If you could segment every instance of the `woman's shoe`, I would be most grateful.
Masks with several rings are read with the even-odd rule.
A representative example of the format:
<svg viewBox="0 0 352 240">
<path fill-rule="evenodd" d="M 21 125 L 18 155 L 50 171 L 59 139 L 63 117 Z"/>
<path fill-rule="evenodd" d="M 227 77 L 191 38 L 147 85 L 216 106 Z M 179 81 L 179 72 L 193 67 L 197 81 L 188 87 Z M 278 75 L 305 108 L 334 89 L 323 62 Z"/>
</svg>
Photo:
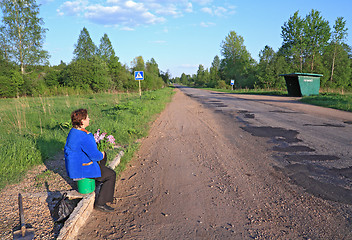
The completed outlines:
<svg viewBox="0 0 352 240">
<path fill-rule="evenodd" d="M 114 210 L 115 209 L 111 207 L 106 204 L 102 205 L 95 205 L 95 209 L 103 212 L 113 212 Z"/>
</svg>

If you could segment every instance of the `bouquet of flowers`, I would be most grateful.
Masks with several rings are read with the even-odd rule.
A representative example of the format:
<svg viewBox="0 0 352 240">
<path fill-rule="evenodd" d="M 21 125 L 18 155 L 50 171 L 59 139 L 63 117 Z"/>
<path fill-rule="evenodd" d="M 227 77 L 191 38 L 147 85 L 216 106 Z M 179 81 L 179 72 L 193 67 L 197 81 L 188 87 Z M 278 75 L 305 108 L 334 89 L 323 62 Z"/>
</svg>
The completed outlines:
<svg viewBox="0 0 352 240">
<path fill-rule="evenodd" d="M 115 139 L 113 135 L 107 135 L 107 133 L 106 132 L 100 133 L 100 129 L 98 129 L 96 133 L 94 135 L 95 140 L 97 144 L 98 150 L 101 151 L 105 151 L 108 149 L 112 149 L 115 144 Z"/>
</svg>

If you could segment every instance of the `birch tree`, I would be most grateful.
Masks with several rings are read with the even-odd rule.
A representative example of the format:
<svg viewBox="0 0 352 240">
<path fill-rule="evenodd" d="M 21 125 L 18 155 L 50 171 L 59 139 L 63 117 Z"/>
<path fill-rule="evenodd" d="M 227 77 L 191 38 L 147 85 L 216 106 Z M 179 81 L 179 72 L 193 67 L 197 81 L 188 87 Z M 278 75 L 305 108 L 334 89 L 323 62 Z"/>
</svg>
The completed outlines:
<svg viewBox="0 0 352 240">
<path fill-rule="evenodd" d="M 346 28 L 346 21 L 342 18 L 344 17 L 340 17 L 335 21 L 335 25 L 333 27 L 334 29 L 332 33 L 332 41 L 331 41 L 334 47 L 332 48 L 334 49 L 333 52 L 332 61 L 331 72 L 330 81 L 333 82 L 333 78 L 335 66 L 335 62 L 338 52 L 338 45 L 341 45 L 347 37 L 347 34 L 348 28 Z"/>
<path fill-rule="evenodd" d="M 288 59 L 292 60 L 297 70 L 303 71 L 304 56 L 304 52 L 306 47 L 306 42 L 304 34 L 304 20 L 298 15 L 300 11 L 296 11 L 282 27 L 281 35 L 283 39 L 282 51 L 283 51 L 285 55 Z"/>
<path fill-rule="evenodd" d="M 221 65 L 222 69 L 224 75 L 227 80 L 233 79 L 242 86 L 250 86 L 252 83 L 249 78 L 252 68 L 255 62 L 252 58 L 250 54 L 247 50 L 244 44 L 244 40 L 242 36 L 238 35 L 235 31 L 231 31 L 226 37 L 224 41 L 222 41 L 221 46 L 221 53 L 224 58 Z"/>
<path fill-rule="evenodd" d="M 46 64 L 49 56 L 47 52 L 43 50 L 43 45 L 47 29 L 43 27 L 44 23 L 43 19 L 39 17 L 39 6 L 37 5 L 35 0 L 2 0 L 0 4 L 3 15 L 2 22 L 3 25 L 0 28 L 1 32 L 0 37 L 1 37 L 0 41 L 2 49 L 5 53 L 6 58 L 14 62 L 20 66 L 22 74 L 24 74 L 27 65 Z"/>
<path fill-rule="evenodd" d="M 331 35 L 330 30 L 329 22 L 323 19 L 319 11 L 313 10 L 305 17 L 304 24 L 305 38 L 307 42 L 306 54 L 310 61 L 310 71 L 312 72 L 314 71 L 315 61 L 318 55 L 322 54 L 327 46 Z"/>
</svg>

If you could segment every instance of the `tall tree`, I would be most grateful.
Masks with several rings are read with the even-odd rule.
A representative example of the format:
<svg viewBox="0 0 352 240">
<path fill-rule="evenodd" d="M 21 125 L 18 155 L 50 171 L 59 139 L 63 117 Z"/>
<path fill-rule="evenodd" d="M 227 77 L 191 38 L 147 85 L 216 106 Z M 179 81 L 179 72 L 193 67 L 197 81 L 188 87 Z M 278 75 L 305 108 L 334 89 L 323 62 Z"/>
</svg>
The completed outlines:
<svg viewBox="0 0 352 240">
<path fill-rule="evenodd" d="M 160 75 L 160 71 L 158 67 L 158 65 L 154 58 L 151 58 L 150 60 L 146 62 L 146 69 L 145 76 L 144 87 L 145 89 L 154 90 L 162 87 L 164 83 L 164 82 Z"/>
<path fill-rule="evenodd" d="M 135 57 L 131 64 L 132 64 L 132 70 L 135 71 L 144 71 L 145 69 L 145 65 L 144 60 L 142 56 L 137 56 L 139 57 Z"/>
<path fill-rule="evenodd" d="M 252 58 L 250 54 L 247 50 L 244 44 L 244 40 L 242 36 L 237 35 L 235 31 L 231 31 L 222 43 L 221 46 L 221 53 L 224 58 L 222 61 L 222 70 L 226 79 L 228 80 L 233 79 L 242 86 L 246 86 L 250 87 L 253 83 L 249 78 L 249 75 L 252 69 L 252 67 L 255 62 Z"/>
<path fill-rule="evenodd" d="M 293 61 L 293 65 L 298 64 L 297 70 L 303 71 L 304 54 L 304 50 L 306 45 L 306 40 L 304 36 L 304 20 L 298 15 L 300 11 L 296 11 L 282 27 L 281 37 L 283 38 L 283 44 L 281 50 L 288 59 Z"/>
<path fill-rule="evenodd" d="M 278 76 L 281 74 L 290 71 L 286 69 L 287 62 L 285 61 L 285 57 L 276 52 L 269 46 L 265 46 L 263 50 L 260 51 L 259 56 L 260 58 L 259 63 L 257 66 L 257 80 L 256 84 L 260 87 L 281 88 L 285 85 L 284 84 L 283 77 Z"/>
<path fill-rule="evenodd" d="M 209 71 L 210 71 L 209 74 L 209 87 L 216 87 L 217 84 L 220 79 L 219 71 L 220 69 L 220 59 L 218 55 L 217 54 L 214 58 Z"/>
<path fill-rule="evenodd" d="M 62 73 L 63 83 L 65 86 L 84 89 L 91 89 L 97 92 L 107 90 L 111 86 L 111 82 L 108 76 L 108 71 L 107 66 L 98 56 L 93 56 L 91 60 L 81 59 L 74 61 L 65 68 Z"/>
<path fill-rule="evenodd" d="M 202 64 L 200 64 L 197 71 L 197 75 L 195 79 L 195 85 L 200 87 L 204 87 L 207 86 L 208 80 L 208 76 L 209 74 L 207 68 L 206 70 Z"/>
<path fill-rule="evenodd" d="M 160 71 L 160 75 L 164 82 L 164 83 L 168 84 L 170 82 L 171 78 L 171 74 L 169 70 L 168 68 L 166 72 Z"/>
<path fill-rule="evenodd" d="M 6 54 L 5 55 L 11 60 L 20 65 L 22 74 L 25 73 L 25 67 L 28 65 L 43 64 L 41 63 L 48 64 L 47 60 L 49 56 L 47 52 L 43 50 L 43 45 L 47 29 L 43 28 L 44 23 L 43 19 L 39 17 L 39 6 L 37 5 L 35 0 L 2 0 L 0 3 L 3 15 L 1 31 L 1 45 Z"/>
<path fill-rule="evenodd" d="M 75 44 L 75 48 L 73 53 L 74 55 L 74 60 L 87 60 L 94 59 L 92 58 L 96 55 L 97 49 L 97 48 L 93 42 L 87 29 L 84 27 L 81 31 L 79 36 L 77 44 Z"/>
<path fill-rule="evenodd" d="M 333 82 L 333 78 L 335 66 L 335 61 L 338 54 L 338 45 L 341 45 L 347 37 L 348 33 L 347 34 L 348 28 L 346 28 L 346 21 L 342 18 L 344 17 L 338 17 L 335 22 L 335 24 L 333 27 L 334 29 L 332 33 L 332 38 L 331 43 L 333 44 L 334 48 L 333 52 L 332 61 L 331 72 L 330 81 Z"/>
<path fill-rule="evenodd" d="M 5 28 L 4 26 L 0 26 L 0 54 L 1 59 L 8 61 L 10 61 L 10 55 L 9 57 L 10 51 L 10 44 L 8 42 L 8 38 L 7 40 L 5 32 Z"/>
<path fill-rule="evenodd" d="M 111 79 L 114 83 L 116 88 L 118 89 L 122 89 L 123 88 L 123 84 L 121 80 L 120 75 L 123 71 L 121 63 L 120 64 L 119 59 L 116 55 L 114 49 L 110 40 L 107 34 L 103 34 L 105 35 L 100 39 L 100 44 L 98 49 L 97 50 L 97 54 L 102 61 L 106 63 L 108 67 L 109 73 Z"/>
<path fill-rule="evenodd" d="M 148 61 L 147 60 L 146 66 L 146 70 L 147 72 L 156 76 L 159 76 L 160 75 L 158 65 L 155 60 L 156 59 L 152 58 Z"/>
<path fill-rule="evenodd" d="M 307 58 L 310 58 L 310 71 L 313 72 L 314 70 L 314 66 L 317 56 L 320 56 L 328 45 L 328 42 L 331 36 L 329 22 L 323 19 L 319 11 L 313 10 L 306 16 L 304 23 L 305 38 L 307 42 L 307 46 L 306 51 Z"/>
<path fill-rule="evenodd" d="M 189 85 L 190 77 L 191 76 L 184 74 L 186 73 L 182 73 L 181 76 L 180 80 L 181 84 L 185 85 Z"/>
<path fill-rule="evenodd" d="M 273 60 L 275 56 L 275 52 L 270 46 L 266 45 L 263 50 L 260 51 L 259 56 L 260 59 L 257 67 L 258 69 L 258 75 L 257 73 L 258 83 L 259 87 L 274 87 L 274 81 L 273 76 L 274 78 L 273 64 Z"/>
<path fill-rule="evenodd" d="M 118 61 L 118 59 L 115 54 L 115 52 L 113 48 L 110 40 L 107 34 L 105 33 L 103 37 L 100 40 L 100 44 L 98 50 L 97 48 L 97 53 L 100 58 L 104 61 L 108 63 L 112 61 Z"/>
</svg>

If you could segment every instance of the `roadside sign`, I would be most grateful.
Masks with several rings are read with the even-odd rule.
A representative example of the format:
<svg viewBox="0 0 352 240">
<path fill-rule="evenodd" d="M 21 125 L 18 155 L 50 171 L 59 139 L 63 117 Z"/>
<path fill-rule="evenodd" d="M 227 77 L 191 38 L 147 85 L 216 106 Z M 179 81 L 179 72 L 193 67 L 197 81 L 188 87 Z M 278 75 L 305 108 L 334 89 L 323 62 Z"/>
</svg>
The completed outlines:
<svg viewBox="0 0 352 240">
<path fill-rule="evenodd" d="M 144 72 L 142 71 L 136 71 L 134 72 L 135 78 L 135 80 L 144 80 Z"/>
<path fill-rule="evenodd" d="M 142 93 L 141 88 L 141 80 L 144 80 L 144 72 L 142 71 L 136 71 L 134 72 L 135 80 L 138 80 L 139 84 L 139 90 L 140 100 L 141 98 Z"/>
<path fill-rule="evenodd" d="M 231 85 L 234 85 L 235 81 L 236 80 L 231 80 Z"/>
</svg>

